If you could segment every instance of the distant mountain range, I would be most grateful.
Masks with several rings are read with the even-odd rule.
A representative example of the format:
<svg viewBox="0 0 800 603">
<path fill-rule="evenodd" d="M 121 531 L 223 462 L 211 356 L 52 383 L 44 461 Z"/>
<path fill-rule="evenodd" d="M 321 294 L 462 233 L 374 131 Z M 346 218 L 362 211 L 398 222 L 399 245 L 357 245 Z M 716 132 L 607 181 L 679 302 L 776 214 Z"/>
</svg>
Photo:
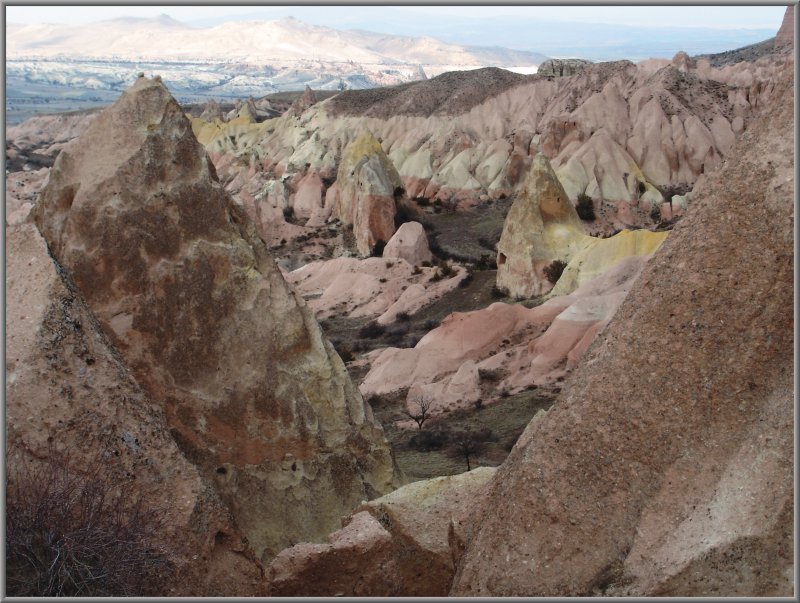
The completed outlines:
<svg viewBox="0 0 800 603">
<path fill-rule="evenodd" d="M 763 39 L 775 32 L 730 30 L 639 28 L 580 23 L 543 23 L 499 17 L 480 20 L 458 17 L 426 20 L 425 24 L 389 7 L 381 7 L 375 29 L 402 31 L 405 36 L 358 29 L 368 23 L 350 19 L 347 30 L 308 23 L 289 16 L 276 20 L 231 20 L 218 25 L 188 25 L 165 15 L 155 18 L 123 18 L 82 25 L 22 24 L 6 23 L 6 111 L 10 124 L 41 110 L 62 111 L 109 103 L 141 73 L 161 76 L 180 102 L 199 102 L 209 98 L 230 99 L 309 87 L 320 90 L 362 89 L 424 79 L 444 72 L 494 66 L 522 73 L 534 73 L 546 56 L 528 49 L 539 48 L 555 56 L 579 56 L 591 59 L 645 58 L 652 56 L 671 56 L 680 49 L 693 54 L 731 49 Z M 318 23 L 336 7 L 313 7 L 291 7 L 292 13 L 313 16 Z M 458 43 L 465 39 L 482 41 L 483 46 Z M 416 34 L 433 31 L 437 37 Z"/>
<path fill-rule="evenodd" d="M 423 37 L 389 35 L 360 30 L 341 30 L 308 24 L 291 17 L 270 21 L 236 21 L 210 27 L 191 26 L 164 15 L 155 19 L 123 18 L 83 25 L 7 24 L 6 53 L 7 116 L 12 123 L 40 110 L 61 111 L 108 103 L 135 80 L 138 74 L 160 75 L 180 102 L 196 102 L 210 98 L 225 99 L 259 96 L 272 92 L 303 89 L 307 85 L 317 90 L 361 89 L 420 80 L 449 71 L 495 66 L 531 74 L 546 57 L 538 53 L 494 47 L 466 46 Z"/>
<path fill-rule="evenodd" d="M 181 61 L 190 60 L 230 62 L 276 66 L 287 64 L 329 63 L 359 66 L 369 74 L 392 66 L 415 77 L 421 65 L 427 75 L 436 75 L 449 68 L 494 66 L 532 68 L 547 57 L 537 53 L 499 48 L 485 48 L 443 42 L 434 38 L 390 35 L 358 30 L 341 30 L 308 24 L 291 17 L 273 21 L 231 22 L 212 27 L 192 27 L 164 15 L 154 19 L 125 18 L 85 25 L 9 25 L 7 29 L 7 59 L 49 58 Z"/>
</svg>

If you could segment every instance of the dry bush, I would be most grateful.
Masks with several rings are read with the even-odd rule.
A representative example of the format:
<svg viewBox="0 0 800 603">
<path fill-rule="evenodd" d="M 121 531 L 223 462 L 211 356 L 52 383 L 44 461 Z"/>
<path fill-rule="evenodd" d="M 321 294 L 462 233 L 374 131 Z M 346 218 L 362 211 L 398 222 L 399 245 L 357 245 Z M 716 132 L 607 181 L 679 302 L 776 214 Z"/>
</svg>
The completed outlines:
<svg viewBox="0 0 800 603">
<path fill-rule="evenodd" d="M 596 220 L 596 216 L 593 199 L 584 193 L 580 193 L 577 198 L 576 211 L 580 219 L 586 221 L 592 221 Z"/>
<path fill-rule="evenodd" d="M 87 470 L 77 472 L 68 453 L 52 449 L 44 461 L 34 460 L 19 449 L 11 449 L 7 454 L 6 479 L 6 580 L 8 596 L 122 596 L 164 594 L 158 591 L 174 573 L 169 551 L 153 544 L 166 523 L 163 511 L 147 507 L 139 496 L 131 496 L 129 488 L 113 479 L 100 456 L 92 462 Z"/>
<path fill-rule="evenodd" d="M 552 263 L 545 267 L 543 271 L 546 278 L 553 284 L 554 284 L 558 281 L 567 265 L 567 263 L 561 260 L 554 260 Z"/>
</svg>

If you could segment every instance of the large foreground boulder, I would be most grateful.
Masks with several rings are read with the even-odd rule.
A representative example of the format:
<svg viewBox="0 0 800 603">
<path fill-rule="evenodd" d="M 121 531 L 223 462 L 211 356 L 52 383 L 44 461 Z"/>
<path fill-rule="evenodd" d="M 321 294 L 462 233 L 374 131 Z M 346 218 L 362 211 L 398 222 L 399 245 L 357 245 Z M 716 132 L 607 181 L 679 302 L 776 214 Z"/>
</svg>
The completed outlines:
<svg viewBox="0 0 800 603">
<path fill-rule="evenodd" d="M 160 80 L 141 78 L 115 104 L 96 118 L 81 138 L 61 152 L 34 212 L 36 222 L 58 262 L 71 273 L 103 330 L 149 395 L 163 407 L 171 432 L 184 454 L 199 468 L 231 510 L 238 525 L 260 557 L 268 559 L 291 543 L 321 539 L 339 524 L 339 518 L 362 501 L 390 491 L 394 477 L 393 462 L 383 432 L 349 378 L 342 363 L 302 300 L 289 288 L 250 221 L 224 191 L 205 152 L 194 137 L 188 120 Z"/>
<path fill-rule="evenodd" d="M 77 474 L 98 469 L 105 500 L 139 501 L 150 528 L 156 528 L 148 544 L 162 555 L 137 561 L 134 574 L 166 559 L 165 580 L 140 579 L 138 575 L 112 576 L 118 585 L 142 589 L 129 593 L 113 590 L 107 594 L 243 596 L 264 594 L 261 568 L 213 487 L 179 449 L 171 435 L 162 409 L 143 391 L 104 334 L 74 284 L 48 254 L 45 242 L 31 223 L 6 229 L 6 433 L 10 454 L 6 460 L 8 504 L 17 510 L 33 514 L 58 500 L 63 482 L 29 480 L 27 467 L 37 465 L 51 471 L 61 463 Z M 57 547 L 51 540 L 25 550 L 28 563 L 20 562 L 20 541 L 47 535 L 13 523 L 16 515 L 9 511 L 7 529 L 8 595 L 42 595 L 49 586 L 30 579 L 31 558 L 50 561 L 48 546 Z M 91 555 L 95 563 L 113 564 L 112 554 L 90 543 L 103 535 L 92 524 L 107 525 L 116 518 L 102 515 L 81 525 L 82 532 L 71 536 L 89 545 L 86 549 L 72 548 L 76 556 L 62 561 L 62 571 L 74 570 Z M 55 530 L 66 526 L 47 516 L 39 529 Z M 89 584 L 105 584 L 104 578 L 96 575 Z M 99 501 L 84 490 L 82 501 Z M 120 548 L 138 545 L 136 541 L 119 544 Z M 39 567 L 40 576 L 47 572 L 46 567 Z"/>
<path fill-rule="evenodd" d="M 280 553 L 267 569 L 269 592 L 274 596 L 446 596 L 455 571 L 453 545 L 461 542 L 465 519 L 474 507 L 479 506 L 485 497 L 487 484 L 494 473 L 495 468 L 483 467 L 459 475 L 439 477 L 410 484 L 358 508 L 345 521 L 345 527 L 330 535 L 328 544 L 299 544 Z"/>
<path fill-rule="evenodd" d="M 608 594 L 643 596 L 790 596 L 794 593 L 793 398 L 793 234 L 794 230 L 793 79 L 789 64 L 760 120 L 744 133 L 724 165 L 699 187 L 691 210 L 645 268 L 607 330 L 566 385 L 561 397 L 543 419 L 531 423 L 492 482 L 486 505 L 475 513 L 451 594 L 459 596 L 542 596 Z"/>
</svg>

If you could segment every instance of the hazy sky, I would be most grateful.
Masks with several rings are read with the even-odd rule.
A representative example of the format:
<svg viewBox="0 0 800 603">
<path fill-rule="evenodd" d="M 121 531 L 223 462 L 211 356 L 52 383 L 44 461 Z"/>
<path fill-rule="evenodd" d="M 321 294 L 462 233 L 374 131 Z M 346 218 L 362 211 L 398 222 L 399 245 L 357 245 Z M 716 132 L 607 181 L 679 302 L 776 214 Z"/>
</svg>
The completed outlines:
<svg viewBox="0 0 800 603">
<path fill-rule="evenodd" d="M 724 29 L 779 29 L 786 6 L 695 6 L 498 6 L 448 7 L 438 6 L 390 7 L 426 19 L 456 15 L 463 17 L 524 17 L 547 21 L 563 21 L 618 24 L 636 26 L 685 27 L 708 27 Z M 301 18 L 315 7 L 209 6 L 166 5 L 162 6 L 94 6 L 77 8 L 73 6 L 5 6 L 7 22 L 26 23 L 84 23 L 126 16 L 153 17 L 165 13 L 180 21 L 208 25 L 222 22 L 228 18 L 270 19 L 285 16 L 293 11 Z M 345 27 L 358 16 L 358 25 L 363 26 L 364 18 L 372 14 L 379 17 L 384 7 L 342 6 L 339 10 L 340 22 L 328 22 L 331 27 Z"/>
</svg>

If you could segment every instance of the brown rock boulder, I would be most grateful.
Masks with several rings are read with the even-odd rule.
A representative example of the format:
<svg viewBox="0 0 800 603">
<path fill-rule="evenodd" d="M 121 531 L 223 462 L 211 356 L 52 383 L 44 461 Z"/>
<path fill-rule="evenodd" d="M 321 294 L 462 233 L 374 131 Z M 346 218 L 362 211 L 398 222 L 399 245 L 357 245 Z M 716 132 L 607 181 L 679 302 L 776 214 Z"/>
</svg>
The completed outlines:
<svg viewBox="0 0 800 603">
<path fill-rule="evenodd" d="M 530 425 L 492 482 L 487 504 L 473 516 L 474 533 L 469 539 L 450 595 L 539 596 L 607 594 L 642 596 L 791 596 L 794 591 L 793 538 L 793 230 L 794 191 L 792 66 L 788 66 L 768 108 L 736 144 L 722 169 L 708 176 L 696 192 L 692 208 L 648 264 L 602 338 L 594 344 L 547 416 Z"/>
<path fill-rule="evenodd" d="M 171 430 L 182 451 L 214 485 L 259 556 L 267 560 L 292 542 L 322 539 L 354 505 L 392 489 L 393 462 L 383 433 L 305 304 L 288 287 L 250 221 L 223 190 L 203 149 L 192 135 L 191 125 L 161 82 L 141 78 L 115 104 L 99 116 L 78 141 L 63 151 L 33 212 L 55 258 L 71 273 L 102 327 L 147 392 L 164 407 Z"/>
<path fill-rule="evenodd" d="M 396 583 L 398 568 L 391 535 L 371 514 L 362 511 L 352 517 L 344 527 L 329 536 L 327 544 L 316 544 L 302 543 L 281 552 L 269 566 L 267 578 L 270 596 L 392 596 L 401 585 Z"/>
<path fill-rule="evenodd" d="M 343 153 L 337 176 L 337 217 L 346 225 L 352 225 L 359 254 L 363 257 L 369 256 L 378 241 L 388 242 L 395 231 L 394 218 L 397 210 L 396 202 L 404 190 L 399 174 L 377 141 L 371 133 L 365 132 L 346 147 Z"/>
<path fill-rule="evenodd" d="M 470 510 L 481 503 L 486 492 L 486 485 L 496 469 L 485 467 L 461 474 L 415 482 L 356 509 L 343 528 L 330 535 L 328 544 L 299 544 L 280 553 L 267 569 L 270 594 L 274 596 L 446 596 L 455 568 L 451 548 L 463 532 L 463 523 Z"/>
<path fill-rule="evenodd" d="M 497 267 L 497 287 L 514 296 L 529 297 L 547 292 L 552 286 L 543 272 L 555 260 L 568 261 L 575 252 L 582 247 L 586 237 L 581 221 L 545 156 L 539 152 L 534 159 L 522 189 L 507 215 L 498 247 Z"/>
<path fill-rule="evenodd" d="M 187 460 L 172 438 L 162 409 L 144 392 L 100 328 L 79 292 L 64 271 L 49 257 L 45 241 L 31 223 L 6 230 L 6 432 L 9 449 L 14 451 L 6 466 L 13 485 L 19 468 L 16 462 L 50 464 L 64 460 L 72 471 L 84 471 L 100 460 L 108 497 L 122 496 L 129 501 L 140 499 L 146 517 L 155 512 L 158 530 L 149 544 L 164 551 L 173 564 L 168 580 L 144 586 L 153 590 L 129 593 L 136 595 L 183 595 L 248 596 L 265 594 L 259 565 L 224 505 L 194 465 Z"/>
</svg>

